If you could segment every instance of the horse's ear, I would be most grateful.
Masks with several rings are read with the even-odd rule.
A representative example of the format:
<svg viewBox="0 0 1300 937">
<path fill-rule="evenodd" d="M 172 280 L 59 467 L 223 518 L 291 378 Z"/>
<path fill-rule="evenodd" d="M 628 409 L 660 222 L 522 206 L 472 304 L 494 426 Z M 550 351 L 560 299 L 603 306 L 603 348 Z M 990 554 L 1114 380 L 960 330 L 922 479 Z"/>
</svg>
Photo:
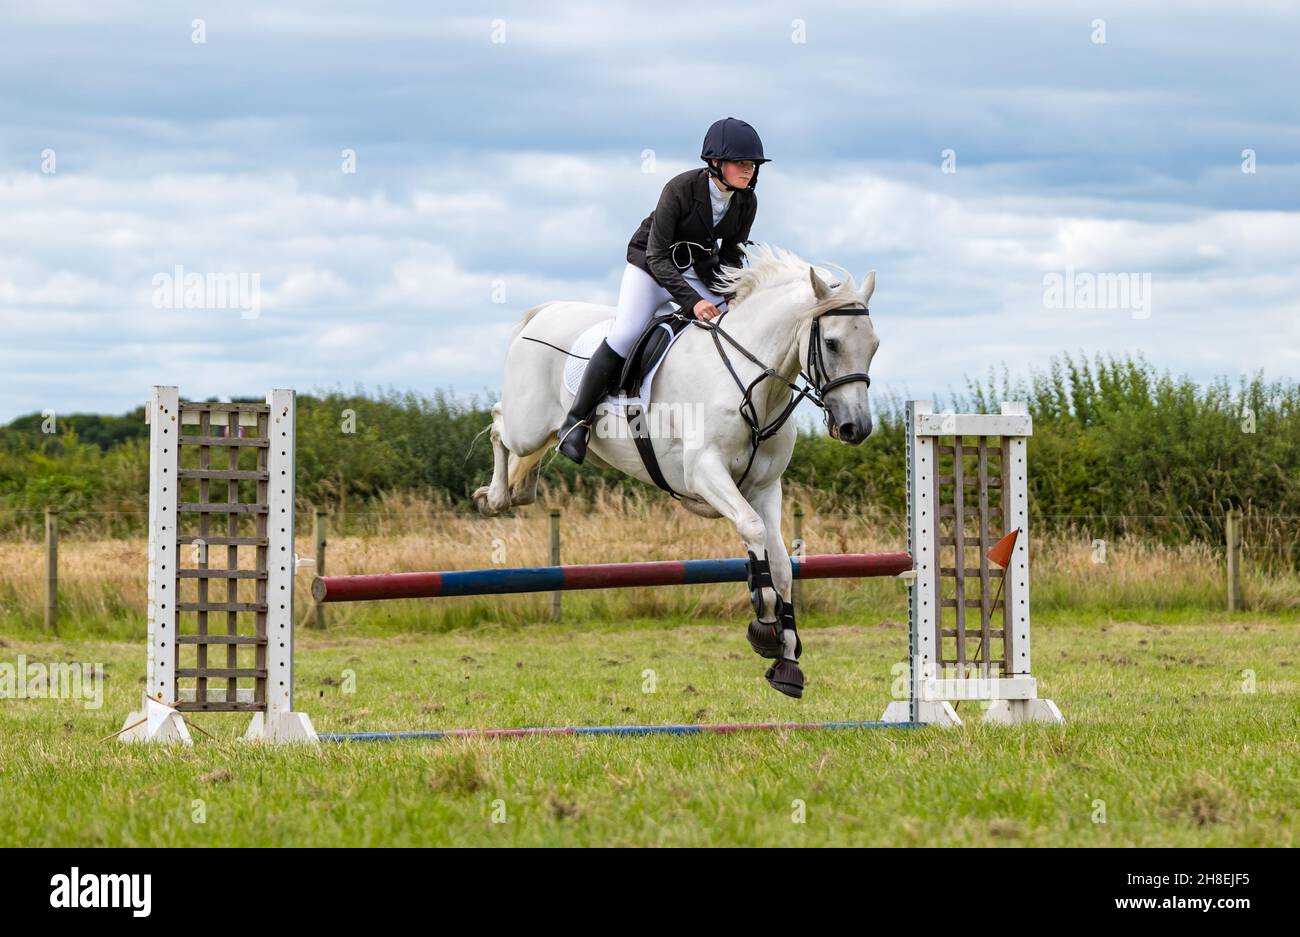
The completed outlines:
<svg viewBox="0 0 1300 937">
<path fill-rule="evenodd" d="M 818 302 L 823 301 L 830 297 L 831 293 L 831 289 L 819 278 L 814 268 L 810 266 L 809 269 L 811 283 L 815 298 Z"/>
<path fill-rule="evenodd" d="M 864 278 L 862 293 L 862 301 L 864 306 L 869 305 L 870 300 L 874 292 L 876 280 L 876 272 L 872 269 Z"/>
</svg>

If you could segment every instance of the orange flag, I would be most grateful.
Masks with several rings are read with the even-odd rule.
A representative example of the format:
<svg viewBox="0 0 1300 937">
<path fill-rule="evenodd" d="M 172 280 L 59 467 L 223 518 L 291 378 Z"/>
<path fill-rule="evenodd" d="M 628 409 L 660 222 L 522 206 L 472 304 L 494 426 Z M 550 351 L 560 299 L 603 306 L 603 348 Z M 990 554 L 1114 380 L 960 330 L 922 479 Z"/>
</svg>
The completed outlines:
<svg viewBox="0 0 1300 937">
<path fill-rule="evenodd" d="M 989 550 L 986 556 L 992 562 L 1005 569 L 1009 566 L 1010 558 L 1021 530 L 1017 528 L 1005 536 Z"/>
<path fill-rule="evenodd" d="M 1005 570 L 1008 568 L 1011 555 L 1021 529 L 1017 528 L 1006 535 L 985 554 L 989 561 L 996 564 Z M 997 592 L 992 606 L 996 607 L 1001 596 L 1005 579 L 1005 575 L 999 579 Z"/>
</svg>

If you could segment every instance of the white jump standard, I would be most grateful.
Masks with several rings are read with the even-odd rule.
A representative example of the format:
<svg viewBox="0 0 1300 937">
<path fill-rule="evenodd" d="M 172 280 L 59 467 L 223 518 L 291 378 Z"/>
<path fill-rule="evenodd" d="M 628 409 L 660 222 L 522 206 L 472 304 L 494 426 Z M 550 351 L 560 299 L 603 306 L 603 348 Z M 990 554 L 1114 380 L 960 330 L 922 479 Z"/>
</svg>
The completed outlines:
<svg viewBox="0 0 1300 937">
<path fill-rule="evenodd" d="M 180 711 L 241 711 L 253 714 L 245 738 L 276 742 L 316 740 L 310 718 L 293 710 L 293 597 L 294 581 L 295 403 L 293 390 L 271 390 L 264 404 L 180 402 L 177 387 L 155 386 L 145 415 L 150 424 L 150 471 L 147 677 L 141 711 L 129 715 L 121 740 L 192 743 Z M 210 566 L 224 548 L 224 567 Z M 209 652 L 225 661 L 209 667 Z"/>
<path fill-rule="evenodd" d="M 1000 723 L 1064 721 L 1054 702 L 1037 698 L 1037 684 L 1031 672 L 1027 439 L 1032 433 L 1032 421 L 1023 403 L 1002 403 L 1000 414 L 936 414 L 930 401 L 909 401 L 906 406 L 908 547 L 913 559 L 909 601 L 909 699 L 891 702 L 881 719 L 887 722 L 919 722 L 949 727 L 962 724 L 950 701 L 977 700 L 991 703 L 982 721 Z M 990 564 L 986 554 L 1005 532 L 1020 530 L 1006 572 Z M 1002 598 L 994 604 L 992 582 L 1002 579 Z M 967 609 L 978 609 L 977 627 L 967 626 Z M 977 519 L 975 535 L 967 534 L 967 518 Z M 1001 628 L 993 629 L 994 613 L 1001 608 Z M 969 642 L 979 641 L 977 651 L 968 654 Z"/>
</svg>

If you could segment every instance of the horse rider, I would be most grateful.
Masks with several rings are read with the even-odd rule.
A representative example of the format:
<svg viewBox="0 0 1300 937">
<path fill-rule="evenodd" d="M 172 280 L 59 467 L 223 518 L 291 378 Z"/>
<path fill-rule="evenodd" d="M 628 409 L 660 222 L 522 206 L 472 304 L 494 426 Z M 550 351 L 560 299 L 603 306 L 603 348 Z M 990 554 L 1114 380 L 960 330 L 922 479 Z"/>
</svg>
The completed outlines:
<svg viewBox="0 0 1300 937">
<path fill-rule="evenodd" d="M 627 354 L 645 329 L 657 308 L 670 297 L 687 317 L 708 321 L 720 315 L 718 304 L 725 302 L 713 285 L 720 266 L 740 267 L 743 243 L 747 242 L 757 210 L 755 189 L 760 165 L 767 161 L 759 135 L 747 122 L 729 117 L 712 123 L 705 136 L 700 157 L 707 166 L 687 171 L 670 179 L 664 186 L 655 209 L 642 222 L 629 243 L 615 317 L 608 334 L 591 356 L 570 410 L 559 431 L 559 451 L 579 464 L 585 459 L 591 425 L 598 403 L 615 390 Z"/>
</svg>

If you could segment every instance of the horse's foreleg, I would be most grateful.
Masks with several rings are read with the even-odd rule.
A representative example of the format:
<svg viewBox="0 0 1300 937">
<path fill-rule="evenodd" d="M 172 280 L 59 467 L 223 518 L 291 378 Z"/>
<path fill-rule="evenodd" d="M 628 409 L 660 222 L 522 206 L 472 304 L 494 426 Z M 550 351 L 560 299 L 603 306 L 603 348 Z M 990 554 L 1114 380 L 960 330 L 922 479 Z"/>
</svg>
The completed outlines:
<svg viewBox="0 0 1300 937">
<path fill-rule="evenodd" d="M 751 493 L 751 502 L 763 521 L 765 529 L 765 542 L 775 588 L 785 602 L 791 600 L 792 568 L 788 550 L 783 540 L 781 526 L 782 492 L 779 481 Z"/>
<path fill-rule="evenodd" d="M 689 489 L 734 524 L 750 555 L 749 581 L 756 617 L 749 626 L 748 637 L 752 647 L 762 656 L 777 659 L 765 675 L 770 685 L 789 696 L 801 697 L 805 680 L 795 660 L 799 649 L 794 642 L 786 649 L 779 617 L 781 606 L 778 599 L 776 575 L 781 575 L 785 593 L 789 596 L 790 578 L 789 556 L 782 543 L 776 553 L 769 548 L 770 536 L 769 524 L 741 493 L 730 475 L 722 458 L 715 453 L 703 453 L 696 460 L 688 476 Z M 774 528 L 779 541 L 779 490 Z"/>
<path fill-rule="evenodd" d="M 687 480 L 689 489 L 723 516 L 732 522 L 749 552 L 761 563 L 767 560 L 767 531 L 763 518 L 740 492 L 727 470 L 721 457 L 713 453 L 702 453 L 694 462 Z M 770 578 L 763 573 L 763 584 L 753 590 L 755 611 L 760 619 L 773 624 L 776 620 L 776 592 L 766 580 Z M 755 573 L 751 568 L 751 581 Z"/>
<path fill-rule="evenodd" d="M 782 491 L 779 478 L 774 483 L 751 494 L 751 501 L 765 523 L 767 553 L 773 585 L 780 598 L 778 613 L 779 621 L 778 632 L 783 658 L 796 659 L 801 655 L 802 645 L 797 633 L 792 595 L 792 567 L 788 551 L 782 536 Z"/>
<path fill-rule="evenodd" d="M 733 524 L 749 552 L 763 558 L 766 551 L 767 534 L 763 519 L 740 492 L 720 456 L 711 451 L 699 455 L 689 467 L 687 486 L 692 493 L 710 505 Z M 774 611 L 775 592 L 764 598 L 765 607 Z"/>
</svg>

